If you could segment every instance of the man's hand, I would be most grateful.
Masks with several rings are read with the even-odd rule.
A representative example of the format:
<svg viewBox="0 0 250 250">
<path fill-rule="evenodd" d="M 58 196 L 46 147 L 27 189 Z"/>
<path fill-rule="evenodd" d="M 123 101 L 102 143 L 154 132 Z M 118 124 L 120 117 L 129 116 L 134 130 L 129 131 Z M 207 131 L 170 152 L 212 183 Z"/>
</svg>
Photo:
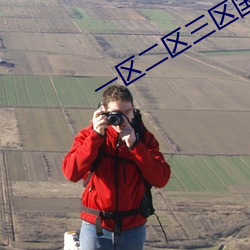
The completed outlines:
<svg viewBox="0 0 250 250">
<path fill-rule="evenodd" d="M 119 138 L 127 144 L 125 145 L 129 148 L 132 148 L 134 145 L 136 141 L 136 138 L 135 133 L 133 128 L 130 124 L 125 116 L 123 116 L 124 123 L 119 127 L 121 127 L 121 131 L 119 135 Z"/>
<path fill-rule="evenodd" d="M 105 133 L 105 130 L 108 126 L 107 120 L 107 116 L 106 115 L 102 115 L 103 110 L 101 108 L 97 110 L 96 110 L 93 115 L 93 129 L 98 133 L 102 135 L 106 134 Z"/>
</svg>

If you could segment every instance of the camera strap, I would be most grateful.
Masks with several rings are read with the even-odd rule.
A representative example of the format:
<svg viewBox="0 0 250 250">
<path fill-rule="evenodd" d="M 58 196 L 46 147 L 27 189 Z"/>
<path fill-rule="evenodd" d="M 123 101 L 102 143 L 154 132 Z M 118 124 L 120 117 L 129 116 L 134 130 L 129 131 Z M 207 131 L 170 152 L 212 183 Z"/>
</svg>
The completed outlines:
<svg viewBox="0 0 250 250">
<path fill-rule="evenodd" d="M 91 168 L 91 169 L 88 174 L 86 178 L 83 182 L 83 186 L 86 187 L 90 180 L 93 174 L 96 170 L 104 153 L 105 145 L 106 138 L 104 138 L 104 141 L 100 147 L 99 147 L 97 156 L 93 162 Z"/>
</svg>

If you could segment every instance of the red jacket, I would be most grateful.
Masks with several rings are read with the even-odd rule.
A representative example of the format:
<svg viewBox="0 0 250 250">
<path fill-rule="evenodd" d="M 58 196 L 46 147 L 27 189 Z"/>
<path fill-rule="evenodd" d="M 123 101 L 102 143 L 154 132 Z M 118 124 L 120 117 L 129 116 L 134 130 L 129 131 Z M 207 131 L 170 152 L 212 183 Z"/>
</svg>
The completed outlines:
<svg viewBox="0 0 250 250">
<path fill-rule="evenodd" d="M 126 160 L 118 161 L 118 191 L 115 182 L 115 166 L 113 158 L 103 156 L 100 161 L 99 165 L 90 180 L 82 195 L 82 205 L 105 212 L 126 211 L 139 208 L 145 189 L 144 182 L 142 176 L 153 186 L 160 188 L 164 187 L 167 183 L 170 177 L 170 167 L 164 159 L 163 155 L 159 151 L 159 145 L 153 134 L 146 130 L 144 142 L 138 141 L 135 147 L 131 151 L 127 148 L 125 143 L 121 143 L 117 148 L 118 152 L 118 156 L 129 160 L 126 163 Z M 76 136 L 72 147 L 63 160 L 62 169 L 66 178 L 74 182 L 76 182 L 82 179 L 86 179 L 87 175 L 91 168 L 91 164 L 97 156 L 99 147 L 105 142 L 105 147 L 104 152 L 115 156 L 118 134 L 111 126 L 107 128 L 105 137 L 98 134 L 94 131 L 91 125 L 84 129 Z M 133 228 L 144 224 L 147 220 L 139 214 L 123 218 L 121 230 Z M 101 226 L 109 230 L 114 231 L 115 223 L 113 219 L 102 219 Z M 81 218 L 95 225 L 96 220 L 96 216 L 85 212 L 81 212 Z M 132 159 L 135 164 L 131 164 Z"/>
</svg>

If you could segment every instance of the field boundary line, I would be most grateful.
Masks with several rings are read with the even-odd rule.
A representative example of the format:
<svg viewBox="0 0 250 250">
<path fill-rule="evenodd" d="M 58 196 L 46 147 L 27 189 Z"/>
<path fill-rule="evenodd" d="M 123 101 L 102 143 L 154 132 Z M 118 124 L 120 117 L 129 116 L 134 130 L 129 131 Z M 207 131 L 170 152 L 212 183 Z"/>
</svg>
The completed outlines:
<svg viewBox="0 0 250 250">
<path fill-rule="evenodd" d="M 81 35 L 83 32 L 83 31 L 77 24 L 74 19 L 71 18 L 72 23 L 74 24 L 80 33 Z"/>
<path fill-rule="evenodd" d="M 228 112 L 237 113 L 235 112 L 240 113 L 249 113 L 250 111 L 250 109 L 242 110 L 238 109 L 240 110 L 229 110 L 213 109 L 181 109 L 165 108 L 161 108 L 157 109 L 148 109 L 148 111 L 160 110 L 163 111 L 161 110 L 167 111 L 184 112 L 221 112 L 230 113 Z"/>
<path fill-rule="evenodd" d="M 7 91 L 6 93 L 7 90 L 6 89 L 4 77 L 3 76 L 2 80 L 4 91 L 4 95 L 6 99 L 6 104 L 8 105 L 9 104 L 8 100 Z"/>
<path fill-rule="evenodd" d="M 238 173 L 234 173 L 236 172 L 227 164 L 223 158 L 224 157 L 220 157 L 221 160 L 224 164 L 229 170 L 232 174 L 232 175 L 238 179 L 243 186 L 245 186 L 244 181 L 240 180 L 242 179 L 236 174 Z"/>
<path fill-rule="evenodd" d="M 225 188 L 227 191 L 228 189 L 226 185 L 215 172 L 210 166 L 205 159 L 201 156 L 200 157 L 205 164 L 215 176 L 219 181 Z"/>
<path fill-rule="evenodd" d="M 45 100 L 46 102 L 46 106 L 49 106 L 49 103 L 45 93 L 43 85 L 40 79 L 40 78 L 39 74 L 37 77 L 38 77 L 39 84 L 41 87 L 42 92 Z"/>
<path fill-rule="evenodd" d="M 191 172 L 192 172 L 194 177 L 197 179 L 201 186 L 202 187 L 203 187 L 206 192 L 207 192 L 211 191 L 209 189 L 209 187 L 208 187 L 202 183 L 202 182 L 199 177 L 195 172 L 192 167 L 192 165 L 191 167 L 189 162 L 188 164 L 188 160 L 186 164 L 186 165 L 190 171 Z"/>
<path fill-rule="evenodd" d="M 244 164 L 247 168 L 248 169 L 250 170 L 250 165 L 249 165 L 239 156 L 240 161 Z"/>
<path fill-rule="evenodd" d="M 175 177 L 182 187 L 183 187 L 184 191 L 188 192 L 188 191 L 187 187 L 183 184 L 175 172 L 173 168 L 171 168 L 171 173 L 172 171 Z M 169 161 L 168 159 L 167 161 Z"/>
<path fill-rule="evenodd" d="M 236 73 L 229 72 L 231 71 L 227 69 L 222 69 L 221 65 L 215 65 L 215 66 L 203 61 L 202 61 L 201 57 L 200 59 L 195 57 L 190 54 L 184 54 L 184 56 L 185 56 L 201 63 L 202 63 L 211 68 L 213 68 L 224 73 L 232 76 L 239 79 L 244 81 L 249 82 L 249 78 L 245 77 L 247 76 L 242 76 Z"/>
<path fill-rule="evenodd" d="M 169 210 L 172 214 L 176 221 L 179 225 L 180 227 L 183 231 L 184 235 L 188 238 L 189 238 L 189 235 L 187 231 L 184 227 L 180 220 L 179 219 L 177 214 L 173 208 L 170 201 L 166 198 L 168 197 L 165 197 L 162 191 L 160 189 L 159 192 L 162 198 L 162 200 L 164 200 L 167 205 L 166 209 L 170 208 L 169 209 Z"/>
<path fill-rule="evenodd" d="M 63 106 L 58 94 L 57 90 L 54 84 L 53 80 L 51 76 L 49 76 L 51 83 L 55 91 L 57 97 L 59 101 L 59 103 L 61 107 L 62 113 L 66 122 L 70 132 L 73 136 L 75 135 L 75 131 L 73 126 L 71 122 L 70 121 L 69 117 L 64 106 Z"/>
<path fill-rule="evenodd" d="M 68 86 L 70 85 L 68 81 L 68 78 L 64 77 L 62 78 L 64 78 L 64 82 L 66 85 L 67 89 L 70 94 L 71 98 L 72 97 L 74 104 L 75 107 L 77 107 L 77 104 L 75 100 L 74 96 L 70 87 Z"/>
<path fill-rule="evenodd" d="M 77 79 L 76 77 L 77 82 L 80 87 L 80 88 L 82 91 L 88 103 L 89 107 L 91 107 L 90 102 L 81 84 L 78 77 Z"/>
<path fill-rule="evenodd" d="M 11 188 L 10 186 L 11 184 L 8 171 L 5 153 L 3 151 L 2 153 L 2 163 L 0 167 L 1 176 L 1 180 L 2 200 L 2 209 L 1 209 L 3 213 L 3 224 L 4 224 L 2 228 L 4 229 L 3 232 L 3 237 L 6 238 L 9 246 L 12 246 L 12 242 L 15 241 L 14 227 L 13 224 L 13 209 L 11 192 Z"/>
<path fill-rule="evenodd" d="M 49 78 L 53 88 L 54 88 L 54 90 L 59 101 L 60 107 L 63 108 L 63 106 L 58 94 L 57 90 L 54 84 L 53 80 L 51 76 L 49 76 Z"/>
<path fill-rule="evenodd" d="M 30 106 L 32 106 L 32 102 L 29 90 L 27 84 L 25 76 L 23 76 L 25 88 L 26 89 L 29 100 Z M 18 106 L 19 106 L 19 105 L 18 104 Z"/>
<path fill-rule="evenodd" d="M 141 110 L 142 113 L 148 118 L 151 125 L 161 136 L 166 143 L 170 146 L 171 146 L 172 152 L 176 154 L 180 153 L 180 147 L 176 144 L 175 143 L 168 135 L 168 134 L 163 132 L 164 130 L 159 124 L 157 118 L 153 117 L 148 111 L 146 112 L 145 110 Z M 157 125 L 157 126 L 155 125 L 156 123 Z"/>
</svg>

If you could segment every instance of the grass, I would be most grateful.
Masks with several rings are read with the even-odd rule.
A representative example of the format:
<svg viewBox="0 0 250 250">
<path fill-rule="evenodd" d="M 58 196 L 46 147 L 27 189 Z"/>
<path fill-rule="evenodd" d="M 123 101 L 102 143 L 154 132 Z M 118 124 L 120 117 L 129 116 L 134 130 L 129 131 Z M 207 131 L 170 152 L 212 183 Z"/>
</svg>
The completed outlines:
<svg viewBox="0 0 250 250">
<path fill-rule="evenodd" d="M 241 181 L 242 185 L 249 185 L 250 181 L 250 169 L 248 165 L 241 161 L 239 157 L 224 157 L 223 160 L 227 167 L 231 170 L 235 177 L 236 177 Z"/>
<path fill-rule="evenodd" d="M 55 77 L 53 76 L 52 78 L 53 84 L 55 87 L 58 97 L 60 100 L 62 104 L 62 106 L 70 107 L 74 107 L 75 105 L 74 98 L 71 93 L 71 91 L 69 87 L 66 82 L 65 77 Z"/>
<path fill-rule="evenodd" d="M 225 164 L 223 161 L 224 157 L 223 158 L 219 157 L 202 156 L 203 161 L 206 163 L 216 176 L 225 186 L 236 185 L 240 185 L 242 184 L 238 178 L 235 178 L 235 177 Z"/>
<path fill-rule="evenodd" d="M 16 90 L 15 85 L 11 76 L 10 77 L 6 76 L 3 76 L 3 81 L 2 83 L 4 84 L 6 97 L 7 103 L 7 105 L 12 106 L 18 106 L 17 95 L 17 94 Z"/>
<path fill-rule="evenodd" d="M 5 85 L 4 80 L 4 78 L 2 77 L 0 77 L 0 106 L 7 106 L 8 104 L 6 93 Z"/>
<path fill-rule="evenodd" d="M 183 191 L 183 189 L 186 191 L 201 191 L 199 192 L 205 191 L 205 188 L 199 180 L 192 172 L 192 171 L 186 162 L 186 157 L 184 156 L 180 156 L 178 157 L 173 157 L 173 158 L 170 164 L 172 169 L 173 176 L 178 180 L 181 187 L 181 189 L 179 190 L 173 190 L 176 191 Z M 172 185 L 171 180 L 169 184 L 167 187 L 168 190 L 172 190 Z"/>
<path fill-rule="evenodd" d="M 111 77 L 74 77 L 52 76 L 53 77 L 45 76 L 0 76 L 0 107 L 70 107 L 83 108 L 96 107 L 101 99 L 102 90 L 95 92 L 95 89 L 109 81 Z"/>
<path fill-rule="evenodd" d="M 171 31 L 176 29 L 178 27 L 170 21 L 166 21 L 162 20 L 158 21 L 159 20 L 156 20 L 152 22 L 159 28 L 165 31 Z"/>
<path fill-rule="evenodd" d="M 84 9 L 77 7 L 73 7 L 71 8 L 73 19 L 89 19 L 91 18 Z"/>
<path fill-rule="evenodd" d="M 25 81 L 27 88 L 29 92 L 30 102 L 32 106 L 40 107 L 44 107 L 48 106 L 44 92 L 41 84 L 38 77 L 36 76 L 27 76 L 26 78 L 25 76 Z"/>
<path fill-rule="evenodd" d="M 47 103 L 49 107 L 60 107 L 60 102 L 55 90 L 52 83 L 51 82 L 49 77 L 45 76 L 40 76 L 39 79 L 39 81 L 43 89 L 44 94 L 46 98 Z"/>
<path fill-rule="evenodd" d="M 162 10 L 158 9 L 138 9 L 139 12 L 143 15 L 149 20 L 151 21 L 162 20 L 172 21 L 173 19 L 172 17 Z"/>
<path fill-rule="evenodd" d="M 24 77 L 14 77 L 16 78 L 12 78 L 15 86 L 17 96 L 16 94 L 16 96 L 18 101 L 18 105 L 21 106 L 31 106 L 31 102 L 29 97 L 29 93 L 28 93 Z"/>
<path fill-rule="evenodd" d="M 163 10 L 155 9 L 139 9 L 138 11 L 145 17 L 153 23 L 159 28 L 164 31 L 171 31 L 177 28 L 177 27 L 173 22 L 173 18 L 165 12 Z"/>
<path fill-rule="evenodd" d="M 117 30 L 119 30 L 119 27 L 111 20 L 106 20 L 94 19 L 90 16 L 88 14 L 83 8 L 76 7 L 72 7 L 74 8 L 71 8 L 72 16 L 79 28 L 85 31 L 94 32 L 114 32 Z"/>
<path fill-rule="evenodd" d="M 0 17 L 4 17 L 6 15 L 4 11 L 0 10 Z"/>
<path fill-rule="evenodd" d="M 106 20 L 88 19 L 84 20 L 80 19 L 75 19 L 75 21 L 79 27 L 80 28 L 83 30 L 91 32 L 114 32 L 120 30 L 120 28 L 111 20 Z"/>
<path fill-rule="evenodd" d="M 227 56 L 245 54 L 250 54 L 250 50 L 248 49 L 244 50 L 245 49 L 241 50 L 225 50 L 209 51 L 202 51 L 198 52 L 206 55 L 209 56 L 218 56 L 222 55 Z"/>
<path fill-rule="evenodd" d="M 172 171 L 172 175 L 169 183 L 166 187 L 167 190 L 172 191 L 204 192 L 229 192 L 231 188 L 236 187 L 247 187 L 250 182 L 250 157 L 246 156 L 242 156 L 238 157 L 234 156 L 173 156 L 167 160 L 171 167 Z"/>
</svg>

